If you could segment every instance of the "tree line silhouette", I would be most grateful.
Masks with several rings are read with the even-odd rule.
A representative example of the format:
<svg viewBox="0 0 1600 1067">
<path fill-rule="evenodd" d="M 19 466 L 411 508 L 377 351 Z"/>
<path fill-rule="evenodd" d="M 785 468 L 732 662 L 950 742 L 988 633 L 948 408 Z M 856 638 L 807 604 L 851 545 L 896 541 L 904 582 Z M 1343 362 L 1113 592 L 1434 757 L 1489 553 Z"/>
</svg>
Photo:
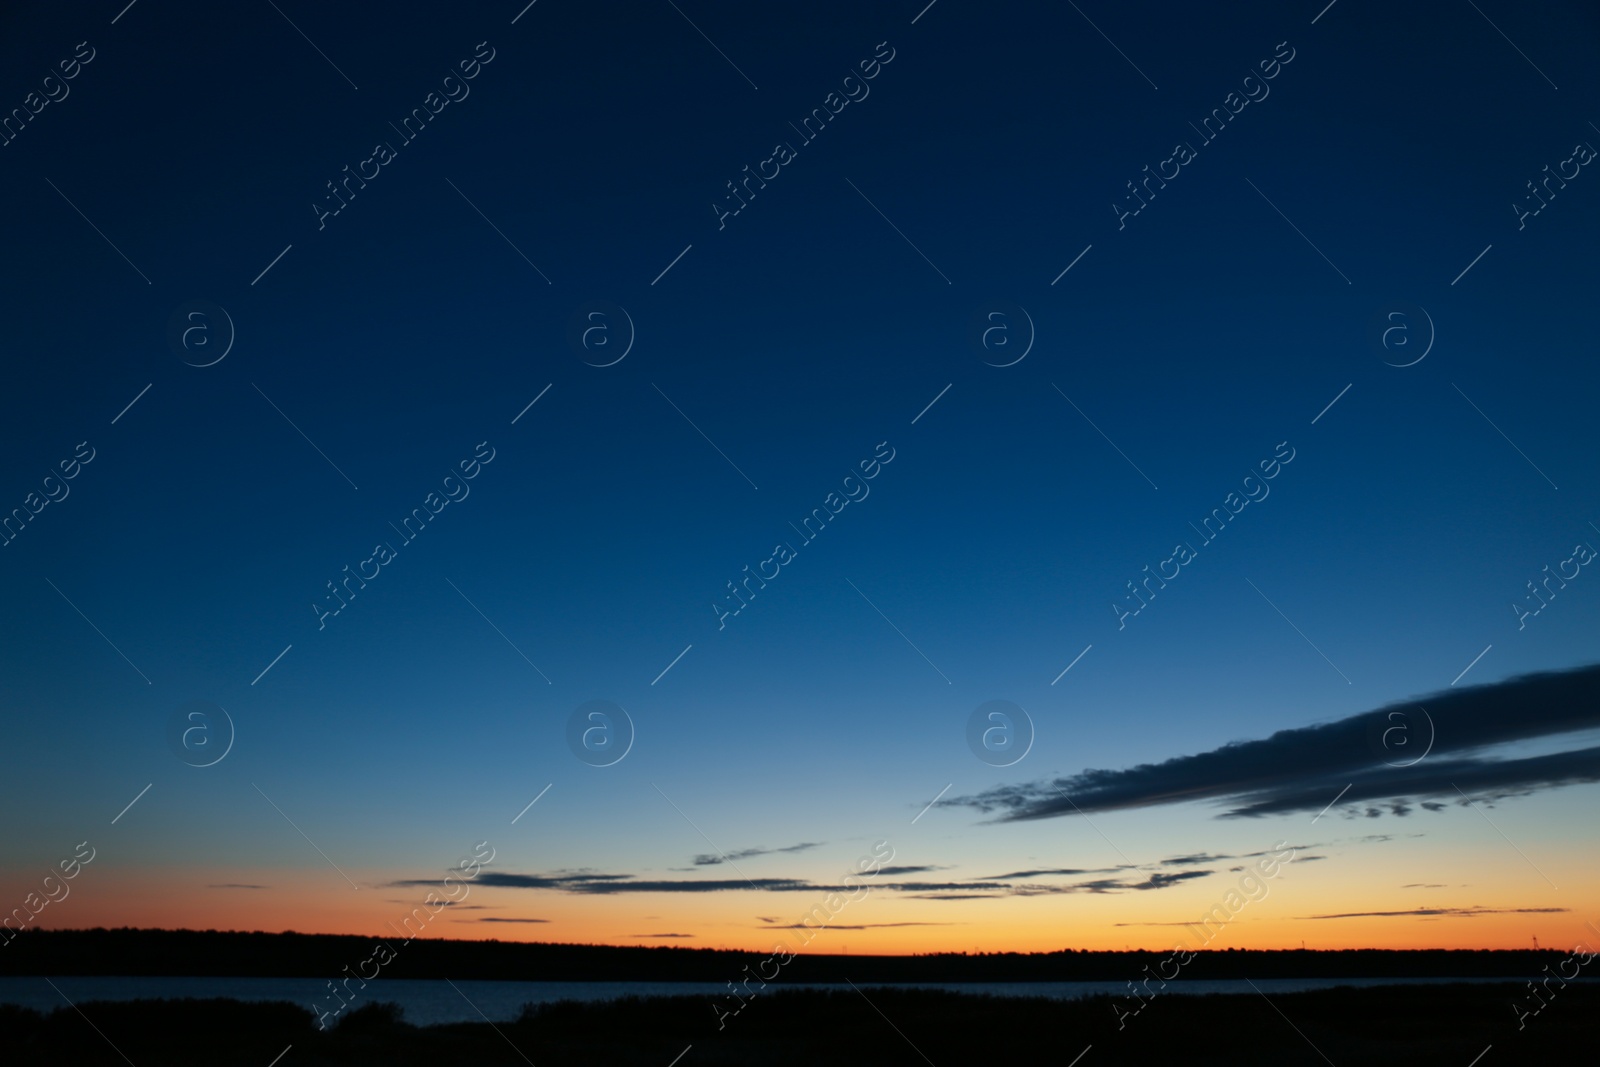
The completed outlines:
<svg viewBox="0 0 1600 1067">
<path fill-rule="evenodd" d="M 26 930 L 0 949 L 0 975 L 241 976 L 278 977 L 333 976 L 369 955 L 379 938 L 350 935 L 117 928 Z M 764 958 L 763 952 L 672 946 L 634 946 L 416 938 L 383 971 L 384 978 L 461 978 L 534 981 L 701 981 L 721 983 Z M 1144 966 L 1159 963 L 1164 951 L 1094 951 L 1064 949 L 1046 952 L 938 953 L 898 956 L 799 954 L 784 970 L 783 983 L 940 982 L 1121 981 L 1139 978 Z M 1560 949 L 1266 950 L 1232 949 L 1197 951 L 1178 981 L 1251 978 L 1527 978 L 1566 956 Z"/>
</svg>

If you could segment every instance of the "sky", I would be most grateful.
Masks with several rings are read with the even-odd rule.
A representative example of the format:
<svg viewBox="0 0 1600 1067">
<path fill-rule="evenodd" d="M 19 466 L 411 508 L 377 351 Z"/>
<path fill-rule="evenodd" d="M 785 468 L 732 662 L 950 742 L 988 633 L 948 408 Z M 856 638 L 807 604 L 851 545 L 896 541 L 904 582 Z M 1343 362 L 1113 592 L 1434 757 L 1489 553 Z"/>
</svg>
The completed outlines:
<svg viewBox="0 0 1600 1067">
<path fill-rule="evenodd" d="M 1582 4 L 1066 4 L 530 4 L 232 7 L 116 1 L 0 13 L 0 188 L 10 209 L 3 255 L 0 700 L 5 722 L 0 896 L 16 927 L 142 926 L 383 934 L 471 857 L 492 854 L 423 936 L 765 949 L 820 904 L 828 916 L 810 950 L 893 953 L 1167 947 L 1219 903 L 1231 917 L 1211 947 L 1519 947 L 1600 937 L 1600 857 L 1592 815 L 1600 773 L 1600 576 L 1595 280 L 1596 13 Z M 1264 855 L 1287 857 L 1241 907 L 1238 887 Z"/>
</svg>

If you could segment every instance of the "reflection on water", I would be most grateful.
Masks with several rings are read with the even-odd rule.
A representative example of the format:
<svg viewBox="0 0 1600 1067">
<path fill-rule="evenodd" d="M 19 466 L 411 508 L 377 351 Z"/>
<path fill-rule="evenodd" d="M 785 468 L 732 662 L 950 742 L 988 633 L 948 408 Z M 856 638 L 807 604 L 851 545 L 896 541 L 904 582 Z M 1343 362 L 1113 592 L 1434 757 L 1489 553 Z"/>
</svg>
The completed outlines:
<svg viewBox="0 0 1600 1067">
<path fill-rule="evenodd" d="M 566 1000 L 595 1001 L 630 996 L 703 996 L 709 1000 L 726 992 L 726 984 L 703 982 L 527 982 L 454 980 L 455 988 L 443 980 L 379 979 L 369 982 L 351 1006 L 382 1000 L 401 1004 L 406 1022 L 421 1025 L 480 1021 L 484 1017 L 496 1022 L 515 1020 L 524 1004 Z M 320 999 L 325 1009 L 329 992 L 327 979 L 303 978 L 193 977 L 51 977 L 51 981 L 72 1001 L 230 997 L 242 1001 L 288 1001 L 310 1009 Z M 1265 979 L 1245 980 L 1182 981 L 1169 983 L 1163 995 L 1199 995 L 1213 993 L 1289 993 L 1340 986 L 1427 985 L 1450 981 L 1515 982 L 1516 978 L 1448 979 Z M 1030 996 L 1069 1000 L 1087 996 L 1126 994 L 1126 981 L 967 983 L 885 983 L 892 988 L 921 988 L 1010 996 Z M 42 977 L 0 977 L 0 1003 L 16 1004 L 47 1012 L 66 1004 Z M 792 984 L 781 988 L 850 989 L 846 984 Z"/>
</svg>

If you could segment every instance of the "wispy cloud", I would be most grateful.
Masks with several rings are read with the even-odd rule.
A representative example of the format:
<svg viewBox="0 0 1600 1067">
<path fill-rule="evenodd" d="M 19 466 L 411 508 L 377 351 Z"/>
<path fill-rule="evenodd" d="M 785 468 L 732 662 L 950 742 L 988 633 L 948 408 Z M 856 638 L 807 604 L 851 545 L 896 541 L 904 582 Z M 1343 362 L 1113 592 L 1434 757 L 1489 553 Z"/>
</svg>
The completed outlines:
<svg viewBox="0 0 1600 1067">
<path fill-rule="evenodd" d="M 960 923 L 940 922 L 923 922 L 908 921 L 904 922 L 853 924 L 829 923 L 828 930 L 862 930 L 907 927 L 965 925 Z M 797 929 L 810 930 L 815 928 L 804 923 L 788 923 L 776 926 L 760 927 L 764 929 Z"/>
<path fill-rule="evenodd" d="M 941 900 L 990 899 L 998 897 L 1024 897 L 1081 894 L 1104 894 L 1165 889 L 1185 881 L 1208 876 L 1215 872 L 1197 869 L 1184 871 L 1153 873 L 1145 877 L 1108 877 L 1063 884 L 1056 883 L 1004 882 L 985 880 L 965 882 L 911 882 L 894 884 L 890 887 L 915 895 L 919 899 Z"/>
<path fill-rule="evenodd" d="M 1375 917 L 1415 917 L 1419 916 L 1474 917 L 1481 915 L 1506 914 L 1545 914 L 1570 912 L 1569 907 L 1493 908 L 1472 906 L 1468 907 L 1450 907 L 1420 908 L 1390 911 L 1376 911 L 1303 916 L 1304 920 L 1324 920 Z"/>
<path fill-rule="evenodd" d="M 1447 798 L 1448 803 L 1464 804 L 1463 794 L 1484 802 L 1566 785 L 1600 781 L 1600 746 L 1517 758 L 1499 758 L 1487 750 L 1496 746 L 1600 727 L 1600 665 L 1563 672 L 1534 674 L 1499 683 L 1443 692 L 1328 723 L 1280 731 L 1265 739 L 1230 743 L 1204 753 L 1118 770 L 1089 769 L 1071 777 L 1001 786 L 970 796 L 944 799 L 939 806 L 962 806 L 1012 822 L 1196 801 L 1229 805 L 1220 817 L 1250 817 L 1323 810 L 1331 797 L 1342 794 L 1341 813 L 1369 817 L 1410 815 L 1414 798 Z M 1408 766 L 1392 766 L 1373 742 L 1393 722 L 1408 722 L 1418 753 L 1427 742 L 1426 721 L 1433 722 L 1432 752 Z M 1448 805 L 1442 800 L 1420 799 L 1420 807 L 1434 812 Z"/>
<path fill-rule="evenodd" d="M 527 874 L 483 871 L 475 879 L 480 886 L 516 889 L 550 890 L 578 894 L 600 895 L 622 893 L 699 893 L 754 889 L 774 892 L 831 891 L 854 892 L 857 887 L 820 885 L 800 878 L 716 879 L 642 879 L 628 874 L 585 872 L 559 872 L 548 874 Z M 429 879 L 413 879 L 390 883 L 396 886 L 433 886 L 435 882 Z"/>
<path fill-rule="evenodd" d="M 581 895 L 607 895 L 631 893 L 715 893 L 752 890 L 768 892 L 853 895 L 866 888 L 907 894 L 922 899 L 966 899 L 1087 893 L 1095 894 L 1161 889 L 1214 872 L 1200 869 L 1140 874 L 1137 868 L 1120 868 L 1125 877 L 1108 877 L 1063 884 L 1016 881 L 978 880 L 974 881 L 862 880 L 852 884 L 821 883 L 802 878 L 718 879 L 644 879 L 633 875 L 590 871 L 545 873 L 482 872 L 476 882 L 483 887 L 553 891 Z M 884 868 L 880 874 L 896 870 L 906 873 L 940 870 L 931 866 Z M 397 886 L 434 885 L 429 879 L 412 879 L 389 884 Z"/>
<path fill-rule="evenodd" d="M 1241 857 L 1230 855 L 1218 855 L 1206 853 L 1197 853 L 1195 854 L 1166 858 L 1160 861 L 1161 865 L 1176 866 L 1186 866 L 1201 863 L 1212 863 Z"/>
<path fill-rule="evenodd" d="M 1070 868 L 1042 868 L 1036 869 L 1010 872 L 1003 874 L 988 876 L 981 876 L 980 881 L 1006 880 L 1021 879 L 1048 876 L 1081 876 L 1091 874 L 1115 873 L 1119 868 L 1086 869 Z"/>
<path fill-rule="evenodd" d="M 818 842 L 801 842 L 794 845 L 777 848 L 753 847 L 722 854 L 698 854 L 693 857 L 693 863 L 697 866 L 708 866 L 766 855 L 784 853 L 796 853 L 819 847 L 824 843 Z"/>
</svg>

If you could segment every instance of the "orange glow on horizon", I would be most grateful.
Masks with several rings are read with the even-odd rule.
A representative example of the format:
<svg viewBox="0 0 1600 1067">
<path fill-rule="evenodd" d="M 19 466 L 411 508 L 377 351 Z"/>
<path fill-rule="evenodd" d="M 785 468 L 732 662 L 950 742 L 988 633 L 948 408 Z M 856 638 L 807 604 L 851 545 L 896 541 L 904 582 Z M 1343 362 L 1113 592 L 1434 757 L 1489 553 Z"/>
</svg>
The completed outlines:
<svg viewBox="0 0 1600 1067">
<path fill-rule="evenodd" d="M 115 867 L 96 861 L 71 882 L 71 895 L 42 909 L 33 925 L 43 928 L 121 927 L 282 932 L 523 942 L 733 949 L 767 954 L 781 943 L 786 951 L 854 955 L 1135 950 L 1210 949 L 1505 949 L 1531 948 L 1535 935 L 1543 947 L 1567 949 L 1600 940 L 1587 922 L 1600 926 L 1600 895 L 1530 886 L 1529 872 L 1508 864 L 1485 867 L 1470 852 L 1441 849 L 1419 858 L 1436 881 L 1411 883 L 1410 856 L 1381 865 L 1362 856 L 1343 863 L 1288 864 L 1252 898 L 1237 893 L 1242 875 L 1227 870 L 1153 891 L 1037 893 L 964 900 L 930 899 L 878 885 L 827 912 L 828 893 L 746 891 L 584 894 L 468 884 L 458 902 L 431 914 L 423 903 L 430 886 L 393 886 L 407 875 L 385 870 L 347 870 L 357 889 L 328 867 L 250 869 Z M 26 872 L 0 872 L 0 892 L 14 905 L 39 888 Z M 1598 861 L 1574 855 L 1567 868 L 1547 868 L 1564 886 L 1596 884 L 1587 870 Z M 1203 940 L 1198 924 L 1212 914 L 1209 941 Z M 790 928 L 805 919 L 810 937 Z"/>
</svg>

